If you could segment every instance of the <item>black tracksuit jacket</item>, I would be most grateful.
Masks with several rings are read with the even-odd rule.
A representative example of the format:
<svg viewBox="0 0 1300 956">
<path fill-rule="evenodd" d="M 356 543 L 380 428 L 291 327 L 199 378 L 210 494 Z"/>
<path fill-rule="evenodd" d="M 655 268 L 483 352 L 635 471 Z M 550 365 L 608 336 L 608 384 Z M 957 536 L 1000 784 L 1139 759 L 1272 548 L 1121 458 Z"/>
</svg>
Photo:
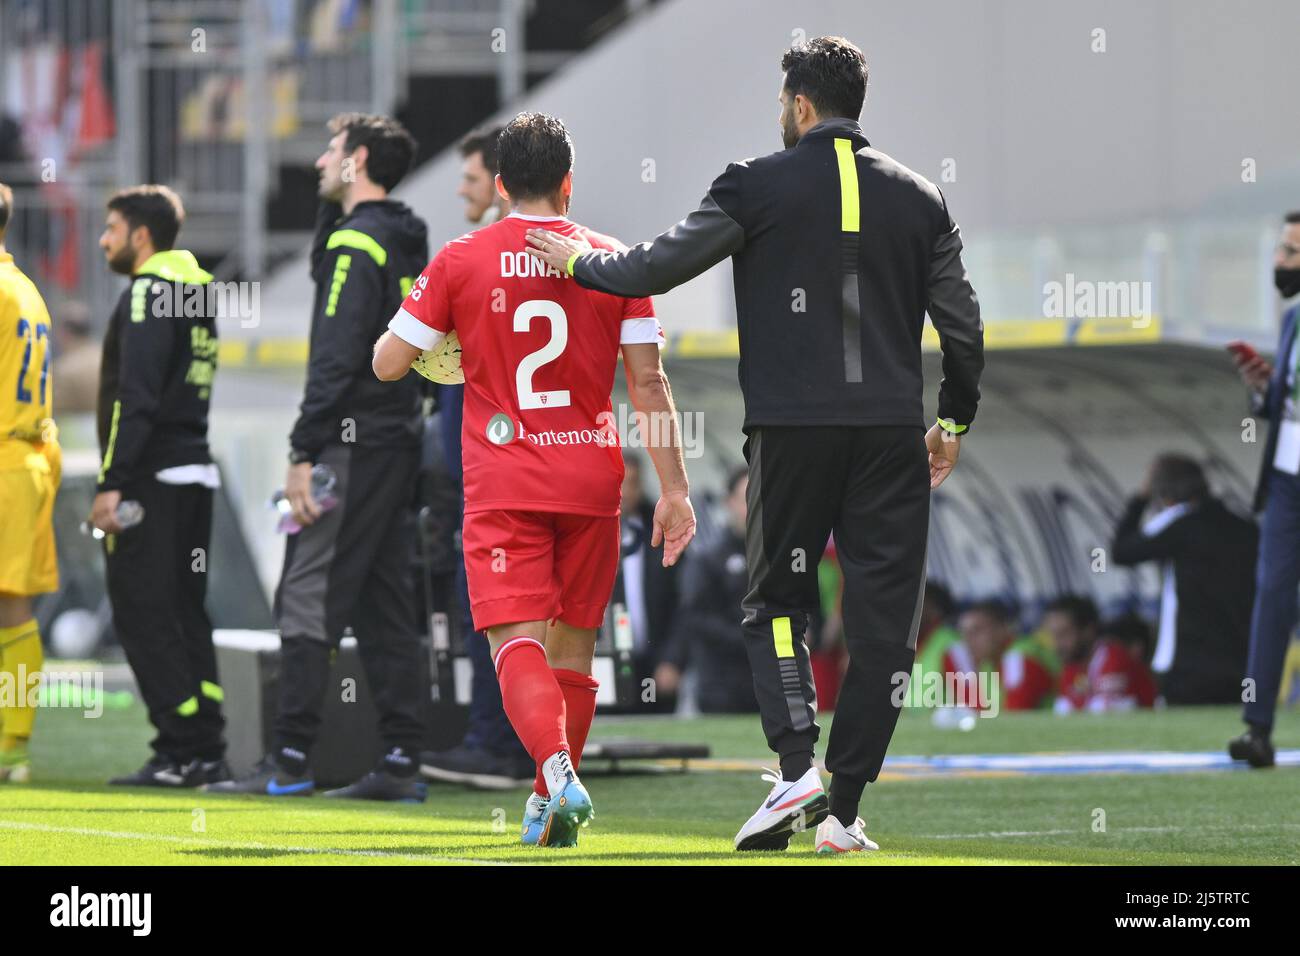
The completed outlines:
<svg viewBox="0 0 1300 956">
<path fill-rule="evenodd" d="M 311 273 L 315 284 L 307 378 L 299 415 L 290 437 L 291 448 L 314 461 L 326 445 L 352 442 L 359 446 L 418 447 L 420 440 L 421 380 L 412 374 L 392 384 L 378 381 L 371 370 L 372 349 L 429 259 L 426 225 L 405 204 L 391 200 L 360 202 L 344 217 L 338 204 L 326 203 L 320 209 L 311 256 Z"/>
<path fill-rule="evenodd" d="M 214 302 L 205 293 L 212 276 L 201 269 L 190 252 L 170 249 L 148 259 L 121 296 L 109 320 L 101 357 L 101 372 L 97 408 L 97 429 L 102 464 L 97 487 L 100 491 L 121 489 L 126 483 L 173 466 L 209 463 L 208 416 L 218 345 Z"/>
<path fill-rule="evenodd" d="M 745 430 L 766 425 L 923 425 L 921 341 L 923 318 L 927 310 L 941 340 L 944 378 L 939 389 L 938 416 L 968 427 L 976 414 L 983 361 L 983 332 L 977 300 L 962 263 L 960 233 L 937 186 L 870 146 L 856 121 L 833 118 L 814 127 L 793 147 L 763 157 L 730 164 L 714 182 L 699 208 L 659 237 L 622 253 L 593 251 L 569 264 L 573 275 L 584 286 L 623 296 L 657 295 L 689 280 L 727 256 L 732 256 L 740 350 L 739 378 L 746 405 Z"/>
</svg>

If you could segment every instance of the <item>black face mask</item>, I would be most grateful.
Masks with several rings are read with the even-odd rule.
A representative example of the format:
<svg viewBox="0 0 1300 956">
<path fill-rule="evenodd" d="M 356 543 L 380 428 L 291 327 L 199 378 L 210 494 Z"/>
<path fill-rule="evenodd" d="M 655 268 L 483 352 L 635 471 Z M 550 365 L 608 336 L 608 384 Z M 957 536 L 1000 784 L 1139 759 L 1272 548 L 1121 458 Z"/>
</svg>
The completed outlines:
<svg viewBox="0 0 1300 956">
<path fill-rule="evenodd" d="M 1300 293 L 1300 268 L 1288 268 L 1276 267 L 1274 273 L 1275 286 L 1283 298 L 1289 298 Z"/>
</svg>

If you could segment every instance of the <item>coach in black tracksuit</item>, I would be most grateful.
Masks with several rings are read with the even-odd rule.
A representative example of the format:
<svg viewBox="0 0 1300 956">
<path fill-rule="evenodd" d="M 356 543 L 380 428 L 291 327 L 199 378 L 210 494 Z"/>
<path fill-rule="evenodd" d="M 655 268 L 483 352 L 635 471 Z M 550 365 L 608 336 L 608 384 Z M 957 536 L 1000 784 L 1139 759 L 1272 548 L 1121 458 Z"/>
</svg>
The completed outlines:
<svg viewBox="0 0 1300 956">
<path fill-rule="evenodd" d="M 226 778 L 220 686 L 205 599 L 214 490 L 220 481 L 207 441 L 210 398 L 217 358 L 216 301 L 206 293 L 211 279 L 190 252 L 172 248 L 184 216 L 178 196 L 163 186 L 140 186 L 118 192 L 108 203 L 107 225 L 100 241 L 111 269 L 132 278 L 111 316 L 103 346 L 96 426 L 102 458 L 91 521 L 104 532 L 106 575 L 115 632 L 127 656 L 156 735 L 151 744 L 153 755 L 137 772 L 111 780 L 116 785 L 191 787 Z M 117 520 L 122 502 L 139 503 L 144 520 L 124 529 Z"/>
<path fill-rule="evenodd" d="M 531 238 L 543 257 L 557 253 L 579 284 L 623 296 L 657 294 L 683 283 L 729 255 L 733 261 L 749 481 L 747 535 L 749 592 L 743 603 L 745 633 L 764 730 L 788 781 L 807 773 L 818 734 L 812 674 L 803 635 L 818 596 L 816 566 L 833 529 L 845 580 L 843 618 L 850 660 L 825 760 L 833 775 L 830 810 L 850 827 L 865 783 L 876 779 L 899 713 L 892 695 L 912 666 L 924 578 L 930 489 L 956 461 L 957 435 L 968 429 L 976 411 L 984 355 L 978 305 L 960 260 L 960 236 L 938 188 L 869 145 L 857 121 L 865 97 L 866 67 L 860 50 L 840 38 L 821 38 L 793 48 L 783 59 L 782 123 L 787 150 L 731 165 L 716 179 L 699 208 L 669 231 L 624 253 L 581 252 L 544 233 Z M 941 338 L 944 376 L 939 395 L 940 424 L 924 432 L 920 338 L 927 310 Z"/>
<path fill-rule="evenodd" d="M 390 117 L 346 115 L 332 121 L 330 147 L 317 163 L 323 199 L 311 254 L 312 277 L 315 284 L 307 378 L 299 416 L 291 433 L 286 495 L 304 529 L 288 537 L 275 610 L 281 637 L 281 666 L 273 752 L 246 778 L 212 788 L 219 791 L 293 795 L 313 792 L 309 755 L 322 723 L 325 694 L 341 692 L 329 684 L 330 653 L 350 625 L 366 674 L 366 690 L 373 696 L 386 753 L 378 768 L 358 782 L 327 795 L 374 799 L 423 800 L 423 785 L 416 782 L 417 756 L 424 737 L 419 635 L 416 630 L 411 560 L 415 532 L 414 507 L 420 451 L 422 392 L 417 375 L 395 383 L 378 382 L 371 371 L 372 348 L 428 260 L 427 228 L 408 208 L 386 195 L 409 170 L 416 145 L 408 132 Z M 312 501 L 311 470 L 325 465 L 335 474 L 337 506 L 322 512 Z"/>
</svg>

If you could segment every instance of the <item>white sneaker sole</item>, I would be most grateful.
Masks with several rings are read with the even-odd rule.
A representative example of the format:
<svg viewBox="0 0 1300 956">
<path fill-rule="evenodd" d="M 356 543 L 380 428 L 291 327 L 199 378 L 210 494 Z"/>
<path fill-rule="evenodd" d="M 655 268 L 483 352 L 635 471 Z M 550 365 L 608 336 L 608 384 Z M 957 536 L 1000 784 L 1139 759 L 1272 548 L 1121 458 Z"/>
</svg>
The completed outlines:
<svg viewBox="0 0 1300 956">
<path fill-rule="evenodd" d="M 878 850 L 879 846 L 872 841 L 868 841 L 867 845 L 863 846 L 855 844 L 848 847 L 842 847 L 829 840 L 825 840 L 818 844 L 815 852 L 818 854 L 838 854 Z"/>
<path fill-rule="evenodd" d="M 828 798 L 824 789 L 800 805 L 771 815 L 760 828 L 736 838 L 735 847 L 737 851 L 779 851 L 787 849 L 791 837 L 795 834 L 815 827 L 827 817 L 829 804 Z"/>
</svg>

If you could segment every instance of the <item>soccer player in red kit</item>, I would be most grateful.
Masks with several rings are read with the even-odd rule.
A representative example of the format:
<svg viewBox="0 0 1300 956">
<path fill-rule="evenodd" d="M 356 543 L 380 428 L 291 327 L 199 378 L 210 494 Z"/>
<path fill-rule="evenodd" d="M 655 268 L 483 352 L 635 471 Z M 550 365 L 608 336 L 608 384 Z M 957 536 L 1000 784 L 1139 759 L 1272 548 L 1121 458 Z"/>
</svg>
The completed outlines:
<svg viewBox="0 0 1300 956">
<path fill-rule="evenodd" d="M 1063 666 L 1055 709 L 1059 713 L 1085 711 L 1098 712 L 1153 707 L 1156 696 L 1155 683 L 1145 663 L 1145 639 L 1149 632 L 1140 620 L 1124 617 L 1102 624 L 1095 605 L 1089 598 L 1065 594 L 1045 607 L 1042 628 L 1051 638 Z"/>
<path fill-rule="evenodd" d="M 561 234 L 580 236 L 596 248 L 620 248 L 616 242 L 567 220 L 572 190 L 573 142 L 558 118 L 522 112 L 499 134 L 497 188 L 513 210 L 503 220 L 448 243 L 422 273 L 375 349 L 374 371 L 382 380 L 400 379 L 423 350 L 435 348 L 454 328 L 461 344 L 465 386 L 462 448 L 465 501 L 463 542 L 474 626 L 488 634 L 507 716 L 538 765 L 538 776 L 524 815 L 523 842 L 552 846 L 573 845 L 594 811 L 576 772 L 595 709 L 597 683 L 590 674 L 595 638 L 613 589 L 620 547 L 618 520 L 623 463 L 609 398 L 621 349 L 632 404 L 661 427 L 642 430 L 662 437 L 647 448 L 662 485 L 651 538 L 666 566 L 674 564 L 696 530 L 673 401 L 658 353 L 663 334 L 648 298 L 628 299 L 584 289 L 574 280 L 527 254 L 526 230 L 540 224 Z"/>
</svg>

